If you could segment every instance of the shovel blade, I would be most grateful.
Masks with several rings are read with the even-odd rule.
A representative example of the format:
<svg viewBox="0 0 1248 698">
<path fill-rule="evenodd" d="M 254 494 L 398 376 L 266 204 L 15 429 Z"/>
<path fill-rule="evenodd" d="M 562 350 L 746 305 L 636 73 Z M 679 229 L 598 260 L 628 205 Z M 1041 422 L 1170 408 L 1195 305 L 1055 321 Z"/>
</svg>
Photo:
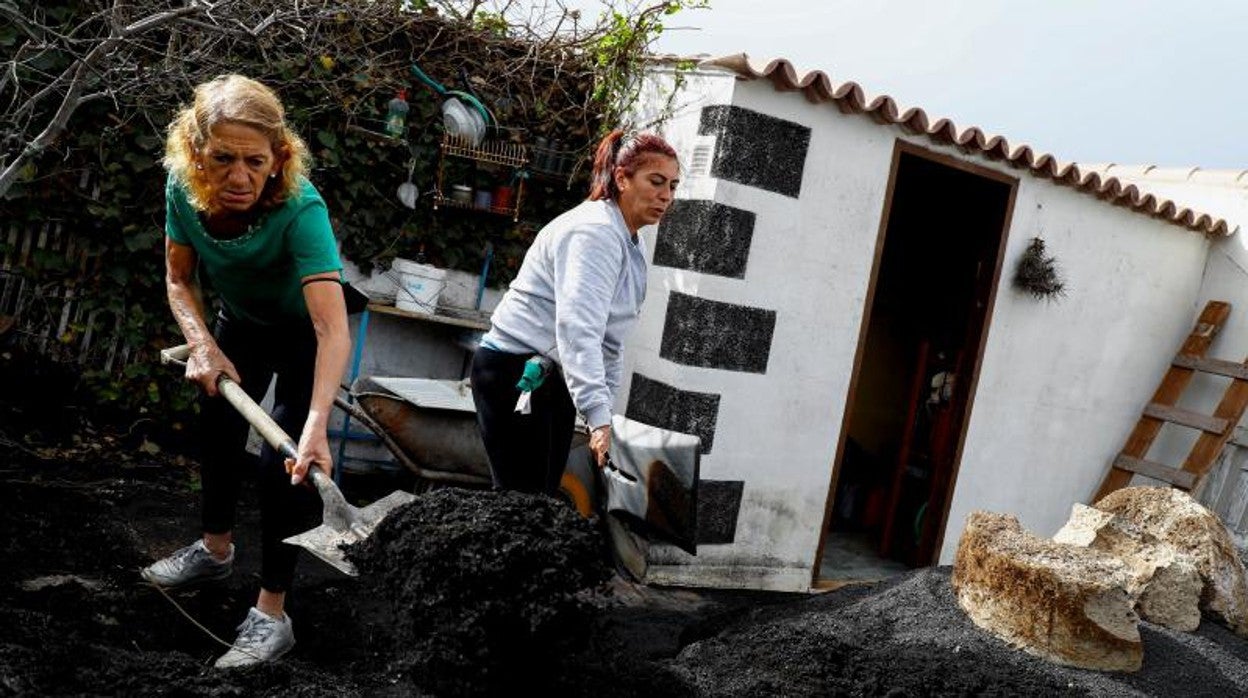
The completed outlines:
<svg viewBox="0 0 1248 698">
<path fill-rule="evenodd" d="M 392 510 L 415 499 L 411 493 L 396 491 L 362 508 L 348 507 L 345 513 L 325 514 L 326 523 L 307 531 L 284 539 L 286 543 L 302 547 L 331 566 L 350 576 L 358 576 L 358 571 L 346 558 L 343 548 L 363 541 L 369 537 L 380 523 Z"/>
<path fill-rule="evenodd" d="M 358 576 L 358 571 L 345 557 L 343 546 L 360 542 L 363 538 L 350 531 L 338 531 L 326 525 L 322 525 L 315 528 L 284 539 L 285 543 L 300 546 L 329 565 L 350 576 Z"/>
<path fill-rule="evenodd" d="M 607 511 L 632 522 L 637 530 L 648 538 L 672 543 L 691 554 L 696 554 L 697 506 L 697 491 L 700 463 L 700 441 L 698 437 L 643 424 L 616 414 L 613 418 L 610 458 L 615 467 L 604 472 Z"/>
<path fill-rule="evenodd" d="M 416 498 L 411 492 L 395 491 L 384 497 L 362 508 L 356 510 L 356 520 L 358 524 L 368 527 L 370 532 L 394 509 L 411 502 Z"/>
</svg>

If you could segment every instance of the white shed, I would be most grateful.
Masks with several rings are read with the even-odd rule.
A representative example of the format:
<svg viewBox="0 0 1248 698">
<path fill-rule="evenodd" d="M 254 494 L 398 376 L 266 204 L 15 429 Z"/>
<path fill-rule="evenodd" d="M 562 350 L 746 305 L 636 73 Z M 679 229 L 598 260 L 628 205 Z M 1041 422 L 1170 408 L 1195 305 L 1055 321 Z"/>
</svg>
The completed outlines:
<svg viewBox="0 0 1248 698">
<path fill-rule="evenodd" d="M 626 382 L 617 409 L 633 419 L 703 437 L 697 556 L 660 544 L 650 548 L 647 582 L 802 591 L 832 580 L 878 576 L 894 568 L 950 562 L 967 514 L 975 508 L 1010 513 L 1039 535 L 1050 535 L 1066 520 L 1072 503 L 1090 498 L 1207 299 L 1215 297 L 1248 309 L 1247 261 L 1233 226 L 1107 177 L 928 115 L 884 97 L 869 100 L 855 83 L 836 84 L 820 71 L 799 75 L 786 60 L 755 66 L 743 55 L 705 61 L 677 84 L 670 68 L 651 70 L 636 122 L 647 123 L 666 110 L 660 130 L 678 149 L 685 172 L 676 203 L 657 231 L 645 231 L 653 257 L 646 306 L 627 346 Z M 1037 237 L 1056 260 L 1067 287 L 1060 298 L 1039 299 L 1011 285 L 1017 262 Z M 1248 354 L 1248 330 L 1233 317 L 1212 353 Z"/>
</svg>

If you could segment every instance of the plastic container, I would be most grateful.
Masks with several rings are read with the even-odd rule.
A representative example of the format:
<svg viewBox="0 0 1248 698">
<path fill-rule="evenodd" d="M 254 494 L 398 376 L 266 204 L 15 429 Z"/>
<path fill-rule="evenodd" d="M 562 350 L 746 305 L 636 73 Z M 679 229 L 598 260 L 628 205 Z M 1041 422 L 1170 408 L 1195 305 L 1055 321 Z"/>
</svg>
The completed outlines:
<svg viewBox="0 0 1248 698">
<path fill-rule="evenodd" d="M 396 138 L 403 136 L 406 130 L 406 120 L 409 110 L 409 106 L 405 99 L 406 94 L 406 90 L 400 90 L 396 96 L 388 104 L 388 112 L 386 120 L 386 133 L 390 136 Z"/>
<path fill-rule="evenodd" d="M 495 188 L 492 197 L 494 206 L 501 209 L 511 209 L 514 198 L 514 189 L 508 185 L 500 185 Z"/>
<path fill-rule="evenodd" d="M 457 184 L 452 186 L 450 198 L 457 202 L 467 204 L 472 204 L 472 188 L 466 185 Z"/>
<path fill-rule="evenodd" d="M 492 207 L 492 193 L 488 190 L 480 189 L 475 192 L 474 197 L 474 204 L 477 208 L 488 209 Z"/>
<path fill-rule="evenodd" d="M 418 313 L 433 314 L 436 309 L 439 297 L 446 284 L 446 270 L 397 257 L 391 265 L 391 270 L 398 275 L 398 286 L 395 305 L 398 309 Z"/>
</svg>

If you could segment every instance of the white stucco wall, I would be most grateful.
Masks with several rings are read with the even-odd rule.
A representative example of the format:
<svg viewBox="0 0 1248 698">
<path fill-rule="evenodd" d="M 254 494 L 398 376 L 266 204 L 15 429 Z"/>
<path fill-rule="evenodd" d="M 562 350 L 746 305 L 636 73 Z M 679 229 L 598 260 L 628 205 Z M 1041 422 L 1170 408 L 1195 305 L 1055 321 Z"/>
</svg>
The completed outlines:
<svg viewBox="0 0 1248 698">
<path fill-rule="evenodd" d="M 967 513 L 978 508 L 1016 515 L 1029 531 L 1051 536 L 1066 520 L 1073 502 L 1088 502 L 1199 312 L 1197 300 L 1209 242 L 1203 236 L 1034 178 L 1024 176 L 1020 181 L 998 294 L 940 559 L 950 563 Z M 1032 237 L 1043 237 L 1048 251 L 1059 260 L 1068 285 L 1066 297 L 1054 303 L 1039 302 L 1009 286 L 1009 274 Z"/>
<path fill-rule="evenodd" d="M 689 181 L 678 194 L 754 211 L 757 217 L 745 278 L 738 280 L 652 266 L 646 307 L 627 348 L 627 368 L 682 389 L 721 394 L 714 450 L 703 459 L 702 478 L 746 482 L 734 543 L 700 547 L 696 558 L 666 546 L 652 547 L 650 580 L 664 583 L 791 589 L 806 589 L 811 579 L 862 318 L 895 142 L 898 138 L 1020 178 L 1003 270 L 941 557 L 949 562 L 967 513 L 975 508 L 1011 513 L 1039 534 L 1053 533 L 1073 504 L 1089 497 L 1195 317 L 1208 244 L 1201 235 L 1099 201 L 1094 198 L 855 115 L 844 115 L 831 105 L 812 105 L 798 92 L 777 92 L 766 80 L 742 81 L 721 73 L 691 80 L 676 116 L 663 127 L 685 161 L 691 156 L 701 105 L 730 103 L 812 128 L 799 200 L 727 181 Z M 767 372 L 761 375 L 681 366 L 658 356 L 668 296 L 673 291 L 777 311 L 777 319 Z M 1011 289 L 1008 283 L 1019 255 L 1035 235 L 1041 235 L 1067 275 L 1069 295 L 1057 303 L 1039 302 Z M 627 384 L 616 407 L 624 410 Z"/>
<path fill-rule="evenodd" d="M 1248 170 L 1207 170 L 1195 167 L 1179 168 L 1161 168 L 1149 166 L 1079 164 L 1082 169 L 1118 178 L 1121 183 L 1135 186 L 1142 192 L 1226 221 L 1232 234 L 1212 239 L 1205 266 L 1198 300 L 1193 311 L 1197 314 L 1208 301 L 1215 300 L 1231 303 L 1232 311 L 1221 331 L 1211 345 L 1207 356 L 1239 362 L 1248 356 L 1248 323 L 1244 319 L 1248 310 L 1248 240 L 1242 228 L 1248 222 Z M 1229 379 L 1196 373 L 1177 404 L 1203 414 L 1212 414 L 1229 384 Z M 1179 464 L 1185 459 L 1197 436 L 1190 430 L 1165 424 L 1149 454 L 1150 459 L 1169 464 Z M 1137 475 L 1131 484 L 1162 484 Z"/>
<path fill-rule="evenodd" d="M 1232 236 L 1218 239 L 1213 243 L 1206 268 L 1200 295 L 1200 304 L 1213 300 L 1231 302 L 1232 311 L 1222 331 L 1210 348 L 1210 356 L 1235 361 L 1243 361 L 1248 355 L 1248 236 L 1241 230 Z M 1248 214 L 1248 204 L 1243 208 Z"/>
</svg>

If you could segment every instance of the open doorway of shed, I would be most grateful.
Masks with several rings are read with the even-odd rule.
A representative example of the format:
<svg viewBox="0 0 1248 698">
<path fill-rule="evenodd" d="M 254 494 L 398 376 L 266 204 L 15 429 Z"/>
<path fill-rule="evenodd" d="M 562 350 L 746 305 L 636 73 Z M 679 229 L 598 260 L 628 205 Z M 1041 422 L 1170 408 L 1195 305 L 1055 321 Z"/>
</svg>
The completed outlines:
<svg viewBox="0 0 1248 698">
<path fill-rule="evenodd" d="M 900 143 L 896 151 L 858 349 L 823 538 L 816 582 L 878 579 L 906 569 L 934 564 L 942 537 L 993 300 L 1000 273 L 1002 251 L 1016 181 L 991 171 Z"/>
</svg>

